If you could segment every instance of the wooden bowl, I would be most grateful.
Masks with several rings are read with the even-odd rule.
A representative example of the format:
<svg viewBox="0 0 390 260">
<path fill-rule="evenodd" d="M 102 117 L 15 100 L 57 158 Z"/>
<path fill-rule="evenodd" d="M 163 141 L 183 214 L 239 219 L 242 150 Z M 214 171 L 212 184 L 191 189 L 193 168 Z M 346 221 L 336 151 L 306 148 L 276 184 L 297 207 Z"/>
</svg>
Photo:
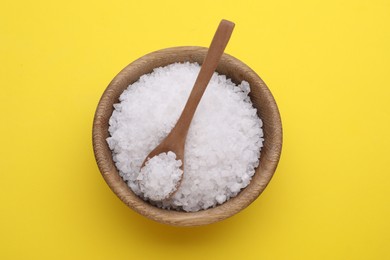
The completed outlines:
<svg viewBox="0 0 390 260">
<path fill-rule="evenodd" d="M 209 209 L 191 213 L 157 208 L 136 196 L 119 175 L 106 140 L 109 135 L 108 129 L 109 125 L 108 121 L 113 111 L 113 104 L 118 103 L 120 94 L 131 84 L 138 80 L 141 75 L 149 73 L 155 68 L 168 65 L 172 63 L 189 61 L 201 64 L 207 52 L 207 48 L 199 47 L 177 47 L 161 50 L 145 55 L 127 66 L 113 79 L 104 92 L 97 107 L 93 124 L 93 144 L 96 161 L 103 177 L 110 188 L 127 206 L 144 216 L 162 223 L 178 226 L 193 226 L 209 224 L 225 219 L 237 213 L 245 208 L 257 198 L 266 187 L 273 175 L 280 157 L 282 145 L 282 126 L 278 108 L 270 91 L 259 76 L 245 64 L 230 55 L 224 54 L 217 69 L 218 73 L 227 75 L 234 83 L 239 83 L 243 80 L 248 81 L 251 89 L 250 96 L 254 106 L 263 122 L 264 140 L 264 146 L 261 151 L 260 162 L 250 184 L 235 197 L 223 204 Z"/>
</svg>

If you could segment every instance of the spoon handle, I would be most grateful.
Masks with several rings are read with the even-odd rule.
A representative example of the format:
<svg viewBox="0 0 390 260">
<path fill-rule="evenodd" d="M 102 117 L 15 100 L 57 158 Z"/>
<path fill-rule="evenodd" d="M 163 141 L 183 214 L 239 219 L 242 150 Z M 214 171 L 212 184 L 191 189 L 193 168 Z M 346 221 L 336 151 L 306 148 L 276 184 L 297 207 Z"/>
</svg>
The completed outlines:
<svg viewBox="0 0 390 260">
<path fill-rule="evenodd" d="M 226 20 L 222 20 L 219 25 L 211 43 L 206 56 L 194 85 L 187 102 L 179 119 L 175 127 L 175 131 L 179 131 L 181 135 L 185 137 L 197 107 L 201 99 L 212 76 L 218 65 L 220 59 L 226 47 L 231 35 L 234 28 L 235 24 L 231 22 Z"/>
</svg>

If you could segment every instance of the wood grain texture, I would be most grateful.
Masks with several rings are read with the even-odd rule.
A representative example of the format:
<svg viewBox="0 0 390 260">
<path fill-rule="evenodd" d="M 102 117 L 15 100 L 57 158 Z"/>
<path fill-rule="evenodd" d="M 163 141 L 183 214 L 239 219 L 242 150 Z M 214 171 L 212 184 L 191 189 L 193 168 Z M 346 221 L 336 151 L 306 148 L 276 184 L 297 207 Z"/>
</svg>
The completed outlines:
<svg viewBox="0 0 390 260">
<path fill-rule="evenodd" d="M 234 82 L 239 84 L 243 79 L 249 82 L 251 89 L 250 97 L 260 117 L 263 121 L 264 141 L 264 146 L 261 151 L 260 162 L 250 184 L 235 197 L 225 203 L 214 208 L 191 213 L 178 211 L 163 210 L 149 204 L 135 195 L 119 175 L 114 163 L 111 152 L 106 141 L 108 135 L 108 123 L 113 111 L 113 104 L 118 103 L 120 94 L 131 84 L 138 80 L 141 75 L 152 72 L 154 68 L 167 65 L 176 62 L 183 62 L 188 61 L 202 64 L 207 52 L 207 47 L 177 47 L 160 50 L 144 56 L 125 67 L 110 83 L 103 94 L 96 109 L 93 125 L 93 145 L 96 161 L 104 179 L 113 192 L 127 205 L 138 213 L 156 221 L 166 224 L 178 226 L 193 226 L 209 224 L 225 219 L 237 213 L 245 208 L 257 198 L 266 187 L 275 172 L 280 157 L 282 146 L 282 126 L 279 112 L 275 101 L 268 87 L 256 73 L 246 65 L 237 59 L 227 54 L 223 55 L 217 68 L 218 73 L 227 75 Z"/>
</svg>

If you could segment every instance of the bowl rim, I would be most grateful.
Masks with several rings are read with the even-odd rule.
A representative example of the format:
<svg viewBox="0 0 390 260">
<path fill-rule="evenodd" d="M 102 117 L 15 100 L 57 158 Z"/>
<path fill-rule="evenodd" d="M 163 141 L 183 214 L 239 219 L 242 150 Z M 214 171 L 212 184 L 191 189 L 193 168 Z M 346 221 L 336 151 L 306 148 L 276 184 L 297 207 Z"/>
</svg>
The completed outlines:
<svg viewBox="0 0 390 260">
<path fill-rule="evenodd" d="M 160 209 L 143 200 L 133 193 L 120 176 L 113 161 L 111 152 L 106 141 L 108 134 L 108 121 L 111 116 L 115 101 L 123 91 L 124 84 L 130 85 L 134 82 L 127 82 L 129 75 L 139 74 L 142 75 L 142 69 L 153 61 L 162 61 L 169 56 L 172 60 L 180 56 L 186 55 L 191 58 L 198 59 L 205 56 L 208 48 L 196 46 L 181 46 L 162 49 L 149 53 L 133 61 L 118 73 L 106 88 L 100 99 L 95 112 L 92 130 L 92 141 L 95 158 L 102 176 L 112 191 L 129 207 L 140 214 L 146 217 L 161 223 L 177 226 L 194 226 L 210 224 L 231 217 L 245 208 L 255 200 L 263 191 L 270 181 L 277 167 L 280 158 L 282 147 L 282 125 L 279 110 L 272 94 L 262 79 L 248 66 L 233 56 L 224 53 L 221 59 L 220 63 L 229 64 L 225 67 L 242 68 L 241 75 L 245 80 L 256 82 L 255 86 L 251 84 L 251 93 L 253 88 L 259 88 L 263 97 L 267 100 L 271 115 L 269 120 L 265 121 L 262 117 L 263 124 L 269 124 L 272 128 L 269 136 L 273 141 L 271 146 L 267 148 L 267 153 L 264 152 L 265 147 L 262 148 L 260 160 L 265 161 L 265 163 L 259 165 L 249 185 L 245 188 L 235 197 L 222 204 L 212 208 L 195 212 L 187 212 L 181 211 Z M 256 179 L 256 183 L 252 183 Z"/>
</svg>

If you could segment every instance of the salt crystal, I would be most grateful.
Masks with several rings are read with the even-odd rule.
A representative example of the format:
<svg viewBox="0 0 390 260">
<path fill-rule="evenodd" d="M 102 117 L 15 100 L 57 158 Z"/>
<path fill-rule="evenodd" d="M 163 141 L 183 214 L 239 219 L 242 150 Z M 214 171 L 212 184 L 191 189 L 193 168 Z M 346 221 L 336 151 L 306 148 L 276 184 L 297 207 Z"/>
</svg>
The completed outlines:
<svg viewBox="0 0 390 260">
<path fill-rule="evenodd" d="M 217 194 L 216 199 L 219 204 L 223 204 L 221 203 L 225 202 L 226 198 L 226 195 L 218 195 Z"/>
</svg>

